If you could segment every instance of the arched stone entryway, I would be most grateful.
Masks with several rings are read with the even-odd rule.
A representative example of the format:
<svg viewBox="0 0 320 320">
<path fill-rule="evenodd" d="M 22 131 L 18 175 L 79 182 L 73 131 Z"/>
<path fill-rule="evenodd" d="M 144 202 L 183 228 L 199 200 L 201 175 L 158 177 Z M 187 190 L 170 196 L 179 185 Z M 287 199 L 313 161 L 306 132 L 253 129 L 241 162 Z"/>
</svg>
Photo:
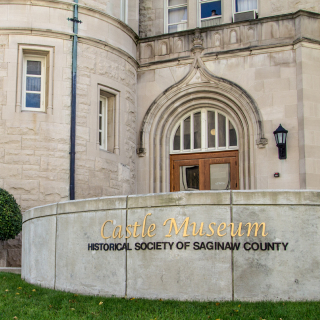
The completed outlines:
<svg viewBox="0 0 320 320">
<path fill-rule="evenodd" d="M 147 156 L 143 164 L 148 167 L 148 192 L 168 192 L 170 188 L 170 165 L 169 161 L 170 149 L 170 137 L 176 124 L 183 115 L 200 108 L 211 108 L 224 113 L 234 124 L 238 133 L 239 145 L 239 167 L 240 189 L 254 189 L 254 146 L 263 147 L 268 143 L 264 136 L 264 132 L 261 114 L 255 101 L 244 89 L 229 80 L 214 76 L 207 70 L 200 57 L 196 57 L 187 76 L 158 96 L 149 108 L 145 116 L 141 127 L 138 153 L 140 157 Z"/>
</svg>

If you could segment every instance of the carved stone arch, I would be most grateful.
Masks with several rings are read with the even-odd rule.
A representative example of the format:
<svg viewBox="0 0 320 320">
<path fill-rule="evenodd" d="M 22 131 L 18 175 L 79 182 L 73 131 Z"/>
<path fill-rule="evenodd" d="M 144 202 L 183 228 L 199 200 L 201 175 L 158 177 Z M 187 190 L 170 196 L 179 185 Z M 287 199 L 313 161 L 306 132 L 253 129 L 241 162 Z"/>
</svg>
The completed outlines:
<svg viewBox="0 0 320 320">
<path fill-rule="evenodd" d="M 230 44 L 233 44 L 238 43 L 238 34 L 236 30 L 234 29 L 233 28 L 230 32 L 230 41 L 229 39 Z"/>
<path fill-rule="evenodd" d="M 140 145 L 138 152 L 140 157 L 147 155 L 143 160 L 144 166 L 149 174 L 148 187 L 148 192 L 168 192 L 170 184 L 170 168 L 169 164 L 170 144 L 170 135 L 174 126 L 177 122 L 184 114 L 202 106 L 221 110 L 229 115 L 236 125 L 239 135 L 240 189 L 252 189 L 254 186 L 254 172 L 253 159 L 255 142 L 260 147 L 264 147 L 267 143 L 267 139 L 264 138 L 264 134 L 262 117 L 255 101 L 245 90 L 238 85 L 228 80 L 215 76 L 208 71 L 200 58 L 196 58 L 189 73 L 179 82 L 170 87 L 157 97 L 150 106 L 144 117 L 140 132 Z"/>
<path fill-rule="evenodd" d="M 161 43 L 160 41 L 159 50 L 159 55 L 167 55 L 169 52 L 168 47 L 168 43 L 166 41 L 162 41 Z"/>
<path fill-rule="evenodd" d="M 184 51 L 184 43 L 182 38 L 176 38 L 175 40 L 175 44 L 174 51 L 175 53 L 179 53 Z"/>
<path fill-rule="evenodd" d="M 255 41 L 256 39 L 255 28 L 253 27 L 248 27 L 247 32 L 247 41 Z"/>
<path fill-rule="evenodd" d="M 215 32 L 213 35 L 212 39 L 213 43 L 212 47 L 220 47 L 222 44 L 222 40 L 221 33 L 219 32 Z"/>
</svg>

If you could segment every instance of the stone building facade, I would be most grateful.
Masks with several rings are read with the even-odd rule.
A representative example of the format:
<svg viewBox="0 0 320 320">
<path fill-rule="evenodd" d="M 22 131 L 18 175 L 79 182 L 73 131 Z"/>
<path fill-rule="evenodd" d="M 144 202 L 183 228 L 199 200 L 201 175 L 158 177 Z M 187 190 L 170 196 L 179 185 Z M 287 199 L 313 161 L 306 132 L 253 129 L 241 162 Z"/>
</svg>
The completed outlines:
<svg viewBox="0 0 320 320">
<path fill-rule="evenodd" d="M 255 5 L 244 10 L 254 15 L 250 19 L 236 18 L 242 0 L 201 1 L 197 0 L 93 0 L 87 1 L 81 0 L 78 5 L 80 21 L 78 35 L 75 185 L 75 199 L 173 191 L 174 172 L 169 160 L 172 155 L 193 159 L 194 154 L 211 152 L 213 159 L 221 151 L 221 164 L 233 152 L 239 160 L 233 170 L 236 188 L 244 190 L 263 189 L 320 189 L 320 90 L 320 3 L 316 0 L 250 1 Z M 75 3 L 70 1 L 0 1 L 0 186 L 14 195 L 23 211 L 32 207 L 68 200 L 70 184 L 70 138 L 73 49 L 73 22 L 67 19 L 73 17 Z M 210 148 L 207 141 L 217 128 L 208 131 L 206 137 L 202 126 L 201 148 L 195 148 L 196 131 L 175 134 L 187 118 L 196 123 L 196 116 L 201 113 L 201 126 L 206 125 L 208 111 L 224 119 L 228 129 L 227 138 L 231 136 L 231 127 L 237 134 L 237 143 L 232 147 L 232 142 Z M 287 160 L 279 160 L 273 132 L 281 124 L 289 131 L 287 141 Z M 46 69 L 42 75 L 28 74 L 27 67 L 28 60 L 38 63 L 42 61 Z M 41 90 L 44 100 L 40 108 L 27 106 L 27 96 L 37 95 Z M 218 16 L 202 18 L 200 11 L 210 5 L 219 5 Z M 178 152 L 173 145 L 175 137 L 184 135 L 179 144 L 188 134 L 193 147 L 180 146 Z M 2 257 L 8 256 L 9 247 L 2 243 Z M 44 82 L 40 91 L 35 90 L 36 78 Z M 174 16 L 174 10 L 185 11 L 184 17 Z M 33 87 L 26 86 L 29 77 L 33 79 Z M 98 108 L 105 105 L 105 114 Z M 279 178 L 273 177 L 276 172 L 281 173 Z"/>
</svg>

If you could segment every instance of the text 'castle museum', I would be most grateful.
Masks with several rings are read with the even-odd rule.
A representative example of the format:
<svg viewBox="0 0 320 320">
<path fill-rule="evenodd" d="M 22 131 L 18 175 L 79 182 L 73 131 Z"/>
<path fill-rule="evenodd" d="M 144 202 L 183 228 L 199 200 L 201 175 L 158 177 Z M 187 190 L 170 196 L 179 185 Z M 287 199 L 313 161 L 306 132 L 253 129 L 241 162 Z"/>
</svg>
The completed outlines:
<svg viewBox="0 0 320 320">
<path fill-rule="evenodd" d="M 86 0 L 73 1 L 63 0 L 16 0 L 0 1 L 0 186 L 14 195 L 23 210 L 41 205 L 68 200 L 108 196 L 197 190 L 320 189 L 320 0 L 314 0 Z"/>
</svg>

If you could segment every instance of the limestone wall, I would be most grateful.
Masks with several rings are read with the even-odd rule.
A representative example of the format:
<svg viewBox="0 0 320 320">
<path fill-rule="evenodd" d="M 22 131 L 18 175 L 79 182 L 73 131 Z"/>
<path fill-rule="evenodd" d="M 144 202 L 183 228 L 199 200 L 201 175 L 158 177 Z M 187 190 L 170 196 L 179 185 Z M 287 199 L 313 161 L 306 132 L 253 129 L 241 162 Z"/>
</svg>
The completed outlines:
<svg viewBox="0 0 320 320">
<path fill-rule="evenodd" d="M 21 232 L 15 239 L 11 239 L 7 241 L 0 241 L 0 268 L 4 268 L 7 267 L 11 268 L 16 267 L 21 267 L 21 237 L 22 239 Z"/>
<path fill-rule="evenodd" d="M 318 123 L 317 102 L 319 98 L 316 88 L 318 81 L 318 62 L 320 55 L 318 43 L 320 38 L 319 29 L 319 14 L 298 13 L 294 15 L 270 18 L 257 21 L 209 28 L 201 32 L 203 50 L 200 58 L 212 75 L 212 84 L 215 76 L 227 80 L 239 86 L 253 98 L 262 116 L 265 136 L 269 142 L 263 149 L 255 145 L 250 156 L 253 164 L 250 172 L 253 182 L 251 188 L 264 189 L 298 189 L 302 188 L 319 189 L 317 150 L 319 144 L 316 138 Z M 148 109 L 165 93 L 170 96 L 171 87 L 176 86 L 191 72 L 195 57 L 191 51 L 194 31 L 180 33 L 142 39 L 139 46 L 141 66 L 138 75 L 138 123 L 142 123 Z M 151 146 L 147 145 L 147 156 L 138 159 L 138 193 L 154 192 L 149 183 L 150 165 L 147 159 Z M 288 152 L 287 160 L 279 161 L 278 150 L 274 141 L 273 131 L 281 124 L 289 131 L 287 148 Z M 275 172 L 280 172 L 280 178 L 273 177 Z M 161 191 L 169 191 L 168 185 Z M 310 42 L 301 40 L 309 38 Z"/>
<path fill-rule="evenodd" d="M 27 2 L 0 2 L 0 156 L 0 186 L 13 194 L 23 211 L 35 206 L 69 200 L 71 89 L 72 41 L 73 23 L 67 19 L 73 17 L 73 5 L 61 1 Z M 120 20 L 113 17 L 119 15 L 119 10 L 113 7 L 108 11 L 105 2 L 100 8 L 94 0 L 89 3 L 81 3 L 79 7 L 79 18 L 82 22 L 79 28 L 77 96 L 76 161 L 76 198 L 96 196 L 134 193 L 136 188 L 135 179 L 135 156 L 136 143 L 135 139 L 136 95 L 136 45 L 137 37 L 134 31 Z M 45 112 L 21 111 L 21 102 L 23 53 L 27 52 L 47 52 L 47 70 L 46 89 L 47 103 Z M 116 153 L 99 150 L 98 134 L 98 107 L 99 85 L 117 94 L 117 104 L 118 108 L 117 121 L 118 148 Z M 12 266 L 10 258 L 10 242 L 0 245 L 1 265 Z M 131 27 L 137 29 L 137 3 L 130 1 L 131 10 L 128 17 Z M 121 1 L 114 1 L 115 7 Z M 21 263 L 16 259 L 16 267 Z"/>
<path fill-rule="evenodd" d="M 69 123 L 71 91 L 70 77 L 63 77 L 71 72 L 71 43 L 69 39 L 58 39 L 29 35 L 9 34 L 11 35 L 1 35 L 0 54 L 1 63 L 0 80 L 1 87 L 0 96 L 1 127 L 0 148 L 1 152 L 0 165 L 1 174 L 0 187 L 13 194 L 23 211 L 36 205 L 49 203 L 53 201 L 67 200 L 69 196 L 68 184 L 69 178 L 69 142 L 70 130 Z M 16 106 L 17 94 L 17 74 L 20 64 L 18 65 L 19 44 L 55 47 L 54 87 L 53 108 L 44 113 L 38 112 L 23 112 Z"/>
<path fill-rule="evenodd" d="M 294 0 L 278 1 L 274 0 L 266 1 L 260 0 L 259 3 L 260 8 L 259 12 L 259 16 L 262 17 L 270 16 L 280 14 L 290 13 L 294 12 L 298 10 L 305 10 L 320 13 L 320 6 L 319 1 L 315 0 L 308 0 L 300 1 Z"/>
<path fill-rule="evenodd" d="M 15 196 L 23 211 L 31 207 L 68 199 L 69 195 L 71 77 L 72 53 L 72 22 L 67 20 L 73 13 L 73 6 L 66 3 L 48 1 L 45 5 L 37 2 L 32 4 L 0 3 L 1 18 L 0 23 L 1 32 L 0 39 L 0 112 L 1 116 L 0 161 L 0 187 L 6 189 Z M 136 76 L 136 34 L 121 22 L 102 12 L 90 7 L 80 6 L 79 17 L 82 21 L 79 30 L 77 99 L 76 162 L 77 197 L 82 197 L 134 193 L 135 187 L 135 169 L 133 156 L 136 148 L 134 135 L 135 129 L 136 100 L 135 96 Z M 23 50 L 48 50 L 50 58 L 50 75 L 47 81 L 49 102 L 45 112 L 35 112 L 21 111 L 22 59 L 23 51 Z M 118 124 L 119 139 L 118 154 L 104 152 L 99 150 L 98 141 L 98 85 L 103 85 L 117 92 L 119 109 Z M 11 27 L 19 27 L 18 31 Z"/>
<path fill-rule="evenodd" d="M 237 300 L 250 301 L 273 300 L 317 300 L 320 292 L 318 230 L 320 226 L 319 192 L 305 191 L 224 191 L 220 192 L 187 192 L 93 199 L 55 204 L 29 210 L 24 215 L 23 236 L 22 276 L 27 282 L 59 290 L 95 295 L 159 299 L 196 300 Z"/>
<path fill-rule="evenodd" d="M 140 12 L 139 33 L 142 38 L 163 34 L 165 31 L 165 26 L 167 19 L 167 9 L 165 9 L 165 0 L 140 0 Z M 283 14 L 293 13 L 299 10 L 305 10 L 320 13 L 320 5 L 318 0 L 309 0 L 305 1 L 287 0 L 280 1 L 274 0 L 267 1 L 263 0 L 258 0 L 258 14 L 259 18 L 268 17 Z M 200 26 L 197 15 L 198 9 L 198 0 L 187 0 L 188 8 L 188 16 L 187 29 L 193 29 Z M 221 24 L 233 23 L 233 4 L 234 0 L 223 0 L 221 4 L 222 13 Z"/>
<path fill-rule="evenodd" d="M 77 126 L 76 169 L 76 198 L 97 197 L 108 195 L 134 194 L 136 190 L 136 174 L 135 170 L 136 144 L 135 136 L 136 128 L 136 72 L 135 65 L 131 62 L 126 60 L 115 52 L 109 52 L 103 48 L 96 48 L 83 43 L 79 45 L 78 100 Z M 92 107 L 98 105 L 98 85 L 104 86 L 105 90 L 112 89 L 119 93 L 117 97 L 119 108 L 119 115 L 117 131 L 120 136 L 119 154 L 101 150 L 98 144 L 98 108 Z"/>
</svg>

